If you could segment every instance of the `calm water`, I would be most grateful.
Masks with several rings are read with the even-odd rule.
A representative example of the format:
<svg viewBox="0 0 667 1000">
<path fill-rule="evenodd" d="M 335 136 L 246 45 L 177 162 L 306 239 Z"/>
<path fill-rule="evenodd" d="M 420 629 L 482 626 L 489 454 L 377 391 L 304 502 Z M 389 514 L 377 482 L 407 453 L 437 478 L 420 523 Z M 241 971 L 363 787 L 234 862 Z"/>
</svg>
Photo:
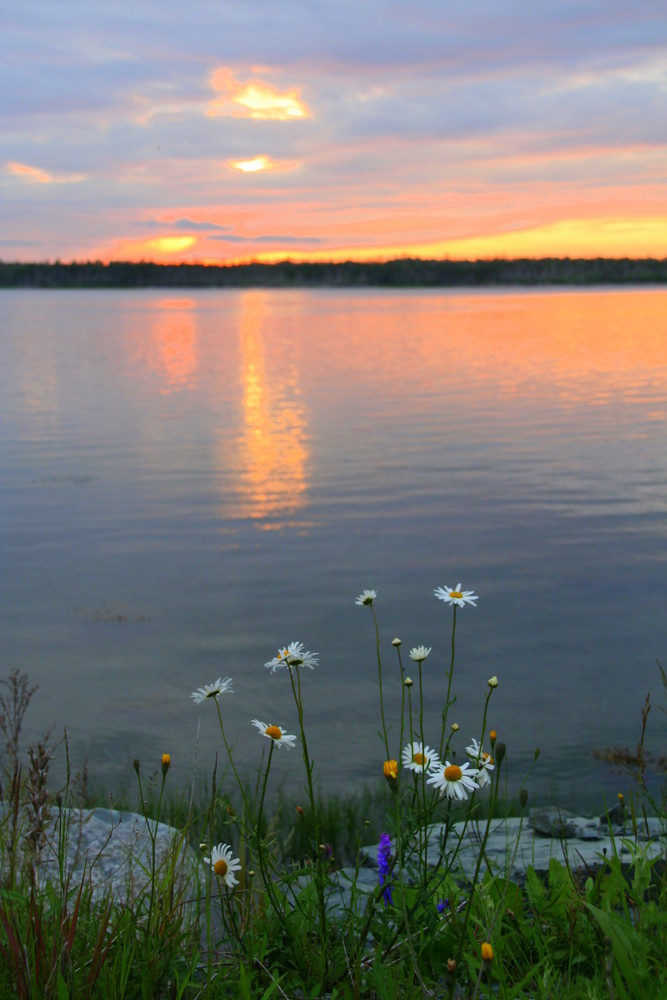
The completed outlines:
<svg viewBox="0 0 667 1000">
<path fill-rule="evenodd" d="M 533 796 L 580 804 L 602 790 L 611 797 L 626 782 L 592 757 L 593 748 L 636 744 L 647 690 L 663 704 L 655 658 L 667 666 L 667 291 L 659 290 L 456 292 L 252 291 L 240 292 L 3 292 L 0 343 L 0 427 L 2 567 L 0 673 L 21 667 L 39 686 L 25 735 L 67 728 L 73 755 L 111 788 L 130 778 L 133 756 L 150 769 L 169 750 L 179 775 L 191 775 L 199 719 L 199 768 L 208 772 L 220 743 L 212 704 L 197 710 L 188 696 L 195 687 L 231 674 L 236 693 L 223 701 L 240 766 L 252 772 L 264 742 L 250 725 L 252 716 L 297 731 L 287 677 L 263 669 L 280 644 L 296 639 L 320 653 L 320 668 L 304 677 L 307 725 L 322 787 L 339 789 L 376 776 L 382 763 L 372 617 L 353 600 L 363 588 L 375 588 L 392 719 L 399 692 L 391 638 L 434 647 L 424 669 L 427 691 L 427 741 L 435 744 L 453 612 L 432 596 L 434 586 L 459 583 L 480 595 L 479 605 L 458 613 L 455 719 L 461 724 L 461 745 L 478 732 L 488 676 L 500 677 L 488 720 L 508 742 L 511 775 L 518 781 L 539 745 L 543 751 L 529 787 Z M 298 753 L 276 758 L 276 774 L 297 788 L 302 776 Z M 664 751 L 665 717 L 655 708 L 650 716 L 648 746 Z"/>
</svg>

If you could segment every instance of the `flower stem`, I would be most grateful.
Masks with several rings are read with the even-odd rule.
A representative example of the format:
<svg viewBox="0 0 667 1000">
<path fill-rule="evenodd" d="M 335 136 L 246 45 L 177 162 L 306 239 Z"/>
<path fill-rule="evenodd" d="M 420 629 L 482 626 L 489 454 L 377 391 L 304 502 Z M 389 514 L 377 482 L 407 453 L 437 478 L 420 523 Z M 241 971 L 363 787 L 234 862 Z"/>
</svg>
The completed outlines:
<svg viewBox="0 0 667 1000">
<path fill-rule="evenodd" d="M 371 609 L 375 628 L 376 638 L 376 651 L 378 667 L 378 677 L 382 732 L 385 745 L 386 759 L 390 759 L 390 754 L 388 740 L 388 733 L 385 718 L 382 681 L 382 666 L 380 650 L 380 640 L 379 629 L 376 615 L 372 604 Z"/>
</svg>

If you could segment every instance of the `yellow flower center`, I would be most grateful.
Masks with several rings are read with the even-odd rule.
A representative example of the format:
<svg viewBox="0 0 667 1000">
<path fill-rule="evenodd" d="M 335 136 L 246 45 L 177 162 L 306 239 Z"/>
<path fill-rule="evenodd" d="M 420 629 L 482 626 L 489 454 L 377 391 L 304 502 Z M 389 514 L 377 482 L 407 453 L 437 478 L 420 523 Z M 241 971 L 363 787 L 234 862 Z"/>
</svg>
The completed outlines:
<svg viewBox="0 0 667 1000">
<path fill-rule="evenodd" d="M 481 762 L 486 765 L 493 765 L 494 762 L 492 757 L 486 752 L 482 752 Z"/>
<path fill-rule="evenodd" d="M 460 599 L 463 597 L 463 593 L 458 591 L 450 591 L 450 595 L 449 593 L 450 598 L 456 599 Z"/>
<path fill-rule="evenodd" d="M 444 772 L 444 776 L 447 781 L 455 782 L 461 780 L 462 776 L 462 769 L 457 765 L 453 764 L 446 767 Z"/>
<path fill-rule="evenodd" d="M 425 765 L 427 763 L 427 759 L 423 753 L 418 752 L 413 755 L 413 762 L 421 766 Z"/>
<path fill-rule="evenodd" d="M 214 865 L 214 871 L 215 875 L 219 877 L 223 877 L 226 875 L 228 868 L 227 862 L 221 858 Z"/>
<path fill-rule="evenodd" d="M 282 732 L 280 727 L 273 725 L 269 725 L 265 730 L 265 734 L 275 740 L 279 740 L 282 736 Z"/>
</svg>

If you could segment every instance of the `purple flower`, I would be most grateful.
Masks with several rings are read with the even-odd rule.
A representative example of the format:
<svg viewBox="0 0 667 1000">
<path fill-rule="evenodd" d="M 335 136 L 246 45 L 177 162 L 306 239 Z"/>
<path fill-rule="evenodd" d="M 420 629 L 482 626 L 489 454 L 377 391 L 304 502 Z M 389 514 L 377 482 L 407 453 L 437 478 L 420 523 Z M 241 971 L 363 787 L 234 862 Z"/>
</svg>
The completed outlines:
<svg viewBox="0 0 667 1000">
<path fill-rule="evenodd" d="M 439 914 L 443 914 L 449 907 L 450 903 L 448 898 L 438 900 L 436 907 Z"/>
<path fill-rule="evenodd" d="M 380 842 L 378 852 L 378 864 L 380 885 L 385 885 L 383 893 L 384 906 L 393 904 L 391 884 L 385 884 L 390 871 L 391 853 L 391 840 L 390 835 L 386 833 L 382 833 L 380 837 Z"/>
</svg>

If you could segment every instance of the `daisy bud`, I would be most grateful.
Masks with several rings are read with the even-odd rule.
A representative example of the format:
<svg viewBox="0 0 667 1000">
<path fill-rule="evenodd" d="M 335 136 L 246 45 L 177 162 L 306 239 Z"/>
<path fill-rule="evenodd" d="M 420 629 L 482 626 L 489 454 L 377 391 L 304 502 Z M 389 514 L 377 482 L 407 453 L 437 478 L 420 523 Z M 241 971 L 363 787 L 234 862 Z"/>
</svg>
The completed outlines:
<svg viewBox="0 0 667 1000">
<path fill-rule="evenodd" d="M 249 878 L 253 878 L 254 877 L 256 873 L 255 870 L 251 869 L 247 871 L 247 875 Z"/>
<path fill-rule="evenodd" d="M 493 960 L 494 956 L 493 948 L 489 942 L 483 942 L 481 946 L 481 957 L 484 962 L 490 962 Z"/>
<path fill-rule="evenodd" d="M 207 850 L 207 846 L 206 842 L 202 842 L 199 844 L 199 848 L 202 852 Z"/>
<path fill-rule="evenodd" d="M 454 733 L 458 731 L 460 727 L 458 723 L 454 723 L 451 725 L 451 729 Z"/>
<path fill-rule="evenodd" d="M 139 775 L 140 771 L 140 762 L 138 758 L 133 759 L 133 767 L 137 775 Z"/>
<path fill-rule="evenodd" d="M 456 970 L 457 964 L 456 960 L 450 957 L 447 961 L 447 970 L 449 974 L 453 974 Z"/>
<path fill-rule="evenodd" d="M 520 804 L 522 808 L 525 808 L 528 798 L 528 792 L 525 788 L 520 790 L 519 797 Z"/>
<path fill-rule="evenodd" d="M 506 744 L 503 742 L 497 742 L 495 749 L 495 757 L 497 765 L 500 766 L 506 754 Z"/>
<path fill-rule="evenodd" d="M 539 747 L 535 749 L 534 754 L 534 759 L 537 760 L 540 755 L 541 750 L 540 749 Z"/>
<path fill-rule="evenodd" d="M 489 679 L 487 683 L 490 688 L 496 688 L 499 684 L 498 678 L 494 675 Z"/>
<path fill-rule="evenodd" d="M 395 647 L 400 647 L 402 643 L 402 639 L 401 641 L 400 638 L 395 637 L 392 641 L 392 645 Z"/>
<path fill-rule="evenodd" d="M 161 759 L 161 763 L 162 773 L 165 777 L 170 767 L 171 761 L 170 755 L 167 753 L 163 753 Z"/>
<path fill-rule="evenodd" d="M 409 676 L 405 678 L 404 682 L 404 686 L 409 687 L 413 686 L 413 682 L 411 678 Z"/>
</svg>

